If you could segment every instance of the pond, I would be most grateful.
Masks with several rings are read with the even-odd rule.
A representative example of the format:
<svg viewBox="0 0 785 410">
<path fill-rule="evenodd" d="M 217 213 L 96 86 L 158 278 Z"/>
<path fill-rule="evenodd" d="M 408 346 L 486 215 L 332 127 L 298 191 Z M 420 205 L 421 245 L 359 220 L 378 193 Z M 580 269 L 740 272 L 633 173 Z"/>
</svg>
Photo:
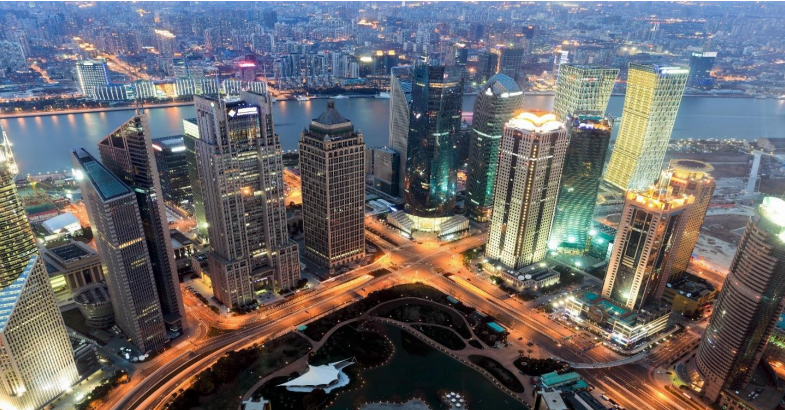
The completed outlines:
<svg viewBox="0 0 785 410">
<path fill-rule="evenodd" d="M 439 398 L 438 390 L 455 391 L 470 398 L 469 408 L 473 410 L 495 410 L 518 409 L 523 410 L 527 407 L 496 388 L 494 384 L 476 371 L 435 349 L 400 328 L 390 325 L 384 325 L 385 330 L 395 347 L 395 351 L 389 362 L 382 366 L 363 372 L 365 384 L 356 390 L 339 394 L 334 403 L 327 408 L 331 410 L 355 410 L 358 404 L 377 401 L 403 401 L 414 395 L 421 397 L 434 409 L 446 408 Z M 526 394 L 531 394 L 528 385 Z"/>
</svg>

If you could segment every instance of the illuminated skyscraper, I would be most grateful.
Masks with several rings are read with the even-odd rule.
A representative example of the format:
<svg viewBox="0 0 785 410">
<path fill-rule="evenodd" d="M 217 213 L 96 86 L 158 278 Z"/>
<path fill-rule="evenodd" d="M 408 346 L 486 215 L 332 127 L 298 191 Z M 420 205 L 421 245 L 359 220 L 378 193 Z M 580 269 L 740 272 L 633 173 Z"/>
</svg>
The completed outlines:
<svg viewBox="0 0 785 410">
<path fill-rule="evenodd" d="M 588 111 L 599 112 L 602 116 L 605 112 L 618 74 L 620 69 L 589 65 L 565 64 L 560 67 L 560 73 L 557 80 L 556 93 L 553 110 L 560 121 L 565 121 L 569 115 L 578 111 Z"/>
<path fill-rule="evenodd" d="M 184 310 L 166 213 L 158 168 L 154 156 L 148 119 L 145 114 L 137 114 L 98 143 L 98 147 L 103 165 L 132 189 L 136 196 L 145 237 L 158 295 L 165 322 L 169 331 L 177 333 L 182 331 Z"/>
<path fill-rule="evenodd" d="M 106 61 L 101 59 L 96 59 L 94 60 L 79 60 L 76 64 L 76 71 L 78 83 L 83 95 L 93 99 L 96 99 L 96 87 L 106 87 L 109 83 L 108 71 Z"/>
<path fill-rule="evenodd" d="M 421 63 L 414 67 L 412 83 L 412 98 L 407 147 L 406 174 L 404 198 L 406 212 L 414 222 L 417 230 L 439 231 L 440 224 L 454 215 L 457 175 L 454 166 L 456 151 L 456 133 L 460 130 L 463 90 L 463 82 L 460 70 L 453 66 L 430 65 Z"/>
<path fill-rule="evenodd" d="M 690 59 L 690 70 L 688 82 L 687 86 L 704 89 L 709 89 L 713 86 L 714 81 L 710 74 L 711 74 L 717 54 L 717 52 L 692 52 Z"/>
<path fill-rule="evenodd" d="M 670 178 L 669 185 L 674 193 L 694 196 L 694 203 L 688 217 L 687 223 L 679 245 L 670 275 L 669 282 L 674 282 L 684 275 L 688 266 L 710 203 L 715 187 L 714 180 L 709 173 L 714 169 L 710 164 L 694 160 L 679 159 L 670 161 L 669 169 L 672 174 Z"/>
<path fill-rule="evenodd" d="M 412 85 L 411 80 L 411 66 L 392 67 L 390 85 L 391 89 L 390 94 L 389 146 L 399 154 L 398 175 L 398 184 L 397 191 L 401 197 L 405 186 L 405 179 L 409 124 Z"/>
<path fill-rule="evenodd" d="M 490 220 L 493 203 L 493 188 L 498 164 L 499 152 L 499 146 L 505 123 L 513 117 L 515 111 L 522 109 L 524 97 L 523 93 L 517 83 L 511 78 L 502 74 L 497 74 L 490 79 L 479 91 L 474 104 L 469 153 L 466 206 L 467 214 L 473 219 L 484 222 Z"/>
<path fill-rule="evenodd" d="M 674 195 L 668 192 L 667 186 L 664 182 L 662 189 L 655 188 L 642 192 L 627 192 L 621 219 L 602 292 L 602 296 L 613 300 L 629 309 L 636 310 L 659 301 L 662 297 L 688 217 L 693 201 L 692 197 L 681 195 Z"/>
<path fill-rule="evenodd" d="M 199 180 L 198 167 L 196 156 L 196 146 L 197 142 L 200 138 L 199 129 L 196 118 L 183 119 L 183 128 L 184 132 L 183 139 L 184 145 L 186 149 L 185 153 L 193 203 L 194 213 L 194 217 L 196 221 L 197 234 L 204 243 L 209 242 L 208 225 L 205 214 L 201 183 Z"/>
<path fill-rule="evenodd" d="M 210 243 L 210 251 L 208 255 L 210 277 L 215 295 L 225 306 L 244 306 L 255 303 L 255 292 L 265 289 L 284 290 L 293 288 L 300 277 L 298 246 L 289 239 L 286 219 L 282 156 L 279 138 L 274 132 L 270 95 L 241 91 L 240 100 L 222 100 L 200 97 L 194 97 L 200 137 L 192 139 Z"/>
<path fill-rule="evenodd" d="M 362 133 L 356 132 L 352 123 L 338 112 L 330 99 L 325 110 L 318 118 L 313 120 L 307 130 L 303 130 L 299 144 L 305 248 L 305 254 L 311 259 L 331 269 L 362 259 L 365 255 L 365 231 L 364 220 L 365 198 L 365 179 L 364 166 L 365 146 Z"/>
<path fill-rule="evenodd" d="M 760 206 L 758 213 L 748 224 L 740 242 L 698 350 L 695 363 L 703 380 L 702 393 L 708 399 L 715 402 L 721 397 L 724 389 L 735 391 L 743 389 L 750 379 L 762 356 L 767 343 L 785 305 L 785 200 L 768 196 Z"/>
<path fill-rule="evenodd" d="M 582 111 L 568 116 L 566 123 L 570 142 L 567 150 L 558 202 L 550 239 L 550 245 L 571 252 L 581 253 L 587 249 L 593 214 L 612 130 L 612 119 L 603 116 L 601 111 Z"/>
<path fill-rule="evenodd" d="M 0 128 L 0 231 L 2 235 L 0 241 L 0 336 L 0 408 L 31 410 L 40 408 L 71 387 L 79 379 L 71 346 L 61 314 L 56 302 L 44 261 L 40 256 L 14 180 L 18 171 L 5 131 Z"/>
<path fill-rule="evenodd" d="M 106 270 L 105 278 L 111 298 L 117 324 L 142 353 L 153 352 L 163 347 L 167 340 L 166 330 L 158 292 L 136 193 L 83 148 L 78 148 L 72 151 L 75 172 L 88 213 L 99 255 Z"/>
<path fill-rule="evenodd" d="M 507 270 L 516 270 L 544 259 L 547 252 L 549 235 L 558 196 L 561 175 L 568 143 L 568 135 L 563 123 L 557 121 L 553 113 L 528 111 L 519 114 L 505 124 L 501 142 L 499 161 L 494 192 L 494 201 L 489 238 L 485 253 L 488 258 L 500 262 Z"/>
<path fill-rule="evenodd" d="M 673 127 L 683 94 L 689 70 L 681 67 L 666 67 L 631 63 L 629 67 L 626 94 L 620 127 L 606 173 L 605 180 L 612 185 L 622 190 L 643 191 L 655 183 L 661 171 Z"/>
</svg>

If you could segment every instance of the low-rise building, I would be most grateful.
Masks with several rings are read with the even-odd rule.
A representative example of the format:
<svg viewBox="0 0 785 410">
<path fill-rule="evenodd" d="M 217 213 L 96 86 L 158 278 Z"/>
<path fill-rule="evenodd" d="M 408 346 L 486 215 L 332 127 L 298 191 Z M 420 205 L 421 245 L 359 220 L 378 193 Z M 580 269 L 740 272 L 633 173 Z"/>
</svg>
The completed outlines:
<svg viewBox="0 0 785 410">
<path fill-rule="evenodd" d="M 102 329 L 107 328 L 113 325 L 115 316 L 107 285 L 104 283 L 97 283 L 84 287 L 74 294 L 74 301 L 85 319 L 88 326 L 95 328 Z"/>
<path fill-rule="evenodd" d="M 568 297 L 565 302 L 565 309 L 577 322 L 588 323 L 593 331 L 625 348 L 631 348 L 666 329 L 669 322 L 670 308 L 663 304 L 653 304 L 637 310 L 631 310 L 609 299 L 604 298 L 592 291 L 577 295 Z"/>
<path fill-rule="evenodd" d="M 686 274 L 673 283 L 668 283 L 664 292 L 662 301 L 671 306 L 673 311 L 681 313 L 690 316 L 695 316 L 700 315 L 704 307 L 708 306 L 716 298 L 717 294 L 716 288 L 705 280 L 692 274 Z"/>
<path fill-rule="evenodd" d="M 170 229 L 170 235 L 175 259 L 176 267 L 179 273 L 191 269 L 192 262 L 191 257 L 194 253 L 194 244 L 187 236 L 175 229 Z"/>
<path fill-rule="evenodd" d="M 73 293 L 86 286 L 103 281 L 104 277 L 99 256 L 93 249 L 81 242 L 73 241 L 67 244 L 47 249 L 42 249 L 42 255 L 50 278 L 50 282 L 58 298 L 69 298 Z"/>
<path fill-rule="evenodd" d="M 505 273 L 505 279 L 506 279 L 516 286 L 526 289 L 530 289 L 537 290 L 558 284 L 560 279 L 560 275 L 558 271 L 553 270 L 542 264 L 535 264 L 521 269 L 513 274 Z"/>
</svg>

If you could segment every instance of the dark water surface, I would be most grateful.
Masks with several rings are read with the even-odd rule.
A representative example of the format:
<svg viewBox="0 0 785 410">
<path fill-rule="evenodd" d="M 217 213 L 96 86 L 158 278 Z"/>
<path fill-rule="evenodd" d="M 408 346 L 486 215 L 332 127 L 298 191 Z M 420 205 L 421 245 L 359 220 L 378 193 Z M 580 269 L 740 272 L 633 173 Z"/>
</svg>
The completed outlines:
<svg viewBox="0 0 785 410">
<path fill-rule="evenodd" d="M 15 156 L 23 174 L 52 172 L 71 168 L 70 149 L 76 146 L 82 146 L 95 153 L 97 142 L 134 114 L 131 110 L 5 119 L 0 121 L 12 142 Z M 763 137 L 785 137 L 785 100 L 736 98 L 696 97 L 684 97 L 671 138 L 726 138 L 755 139 Z M 368 146 L 388 145 L 389 99 L 352 98 L 335 101 L 337 109 L 362 131 Z M 300 131 L 325 108 L 327 100 L 321 99 L 307 102 L 286 101 L 274 103 L 274 116 L 276 128 L 285 150 L 296 150 Z M 194 117 L 194 108 L 190 106 L 148 109 L 153 136 L 160 137 L 182 133 L 182 118 Z M 526 108 L 549 109 L 552 104 L 553 96 L 527 96 L 525 102 Z M 616 117 L 621 115 L 623 97 L 615 96 L 610 99 L 609 113 Z M 475 96 L 465 96 L 464 109 L 469 120 Z"/>
</svg>

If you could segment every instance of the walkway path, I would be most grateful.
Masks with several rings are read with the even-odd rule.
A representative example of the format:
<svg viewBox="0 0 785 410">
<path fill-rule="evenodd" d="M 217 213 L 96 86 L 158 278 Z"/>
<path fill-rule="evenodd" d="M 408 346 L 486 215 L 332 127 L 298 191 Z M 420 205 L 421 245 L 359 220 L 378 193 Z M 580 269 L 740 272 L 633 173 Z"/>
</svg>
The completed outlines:
<svg viewBox="0 0 785 410">
<path fill-rule="evenodd" d="M 597 363 L 575 363 L 577 364 L 570 363 L 570 366 L 576 369 L 593 369 L 606 368 L 620 366 L 637 362 L 641 360 L 646 357 L 647 353 L 645 352 L 637 353 L 639 354 L 615 361 L 611 362 Z"/>
</svg>

